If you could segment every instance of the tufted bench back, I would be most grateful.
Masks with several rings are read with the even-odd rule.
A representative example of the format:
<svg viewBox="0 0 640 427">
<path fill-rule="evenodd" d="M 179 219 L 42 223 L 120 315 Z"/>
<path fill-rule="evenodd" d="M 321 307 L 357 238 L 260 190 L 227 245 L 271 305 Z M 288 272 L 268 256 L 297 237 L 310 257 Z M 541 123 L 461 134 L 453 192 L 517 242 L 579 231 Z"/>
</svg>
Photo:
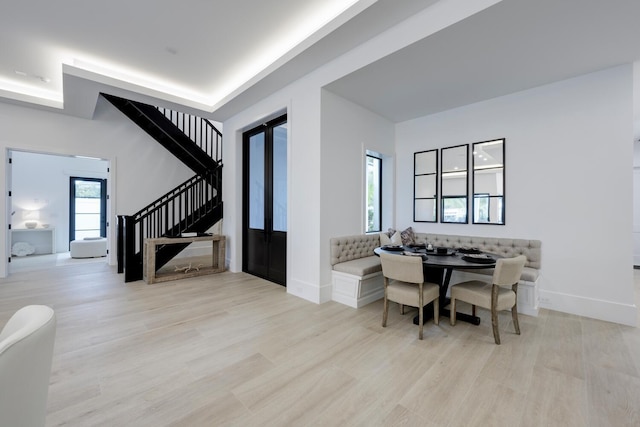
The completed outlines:
<svg viewBox="0 0 640 427">
<path fill-rule="evenodd" d="M 379 234 L 375 233 L 376 234 L 359 235 L 330 238 L 330 248 L 331 252 L 330 257 L 330 262 L 332 266 L 336 264 L 370 256 L 374 256 L 374 249 L 380 246 L 380 241 Z"/>
<path fill-rule="evenodd" d="M 521 255 L 525 255 L 527 259 L 526 267 L 537 269 L 541 269 L 541 241 L 535 240 L 465 236 L 419 233 L 415 233 L 415 239 L 416 243 L 429 243 L 436 247 L 459 248 L 463 247 L 472 248 L 477 248 L 482 251 L 492 253 L 506 257 L 513 257 Z"/>
</svg>

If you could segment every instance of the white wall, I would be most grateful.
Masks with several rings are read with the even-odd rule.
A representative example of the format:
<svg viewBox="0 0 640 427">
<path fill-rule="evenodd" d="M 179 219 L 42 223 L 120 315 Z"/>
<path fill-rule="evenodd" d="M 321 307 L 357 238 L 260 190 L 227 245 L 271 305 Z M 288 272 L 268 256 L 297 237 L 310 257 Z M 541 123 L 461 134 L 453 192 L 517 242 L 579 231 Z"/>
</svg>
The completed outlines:
<svg viewBox="0 0 640 427">
<path fill-rule="evenodd" d="M 633 236 L 634 252 L 634 265 L 640 266 L 640 62 L 635 62 L 633 66 L 633 107 L 634 117 L 633 115 L 634 132 L 633 136 L 634 140 L 634 170 L 633 174 L 634 202 Z"/>
<path fill-rule="evenodd" d="M 325 302 L 331 299 L 329 252 L 329 238 L 343 234 L 356 234 L 364 232 L 364 150 L 369 149 L 392 156 L 394 126 L 390 122 L 333 94 L 321 91 L 319 82 L 324 78 L 316 75 L 301 80 L 224 123 L 224 147 L 225 157 L 224 180 L 225 209 L 224 232 L 228 237 L 229 264 L 231 271 L 242 271 L 242 132 L 284 110 L 288 113 L 289 132 L 288 141 L 289 181 L 288 185 L 287 292 L 314 302 Z M 388 196 L 389 205 L 393 197 L 391 191 Z"/>
<path fill-rule="evenodd" d="M 224 165 L 223 176 L 224 214 L 223 231 L 227 238 L 227 251 L 229 259 L 229 270 L 242 271 L 242 133 L 260 123 L 286 112 L 288 120 L 288 160 L 287 292 L 311 301 L 320 302 L 319 272 L 318 263 L 320 248 L 319 229 L 320 217 L 320 90 L 317 85 L 303 81 L 295 83 L 223 123 Z"/>
<path fill-rule="evenodd" d="M 39 224 L 48 223 L 51 228 L 55 228 L 56 238 L 56 252 L 64 252 L 69 250 L 69 217 L 70 177 L 97 178 L 106 179 L 108 162 L 103 160 L 83 159 L 65 156 L 13 151 L 12 156 L 12 210 L 16 212 L 12 219 L 12 228 L 25 228 L 21 212 L 26 209 L 39 209 L 40 217 Z"/>
<path fill-rule="evenodd" d="M 59 114 L 0 103 L 0 122 L 2 126 L 0 137 L 0 161 L 6 165 L 7 150 L 17 150 L 66 155 L 80 155 L 104 159 L 110 162 L 111 170 L 108 184 L 111 197 L 110 237 L 110 253 L 115 255 L 115 215 L 120 214 L 132 214 L 194 174 L 165 149 L 126 117 L 100 97 L 93 120 L 82 119 Z M 6 197 L 0 197 L 0 241 L 7 243 Z M 7 244 L 0 246 L 0 259 L 7 260 Z M 3 178 L 0 182 L 1 194 L 7 194 L 7 180 Z M 6 277 L 7 271 L 5 262 L 0 262 L 0 277 Z"/>
<path fill-rule="evenodd" d="M 632 160 L 633 156 L 632 113 L 632 66 L 623 66 L 399 124 L 396 129 L 397 175 L 397 227 L 402 228 L 411 225 L 418 231 L 466 235 L 538 239 L 542 241 L 542 276 L 540 286 L 541 307 L 632 325 L 636 323 L 632 271 Z M 411 183 L 413 152 L 487 140 L 506 137 L 506 222 L 505 226 L 412 223 L 412 187 L 403 183 Z"/>
<path fill-rule="evenodd" d="M 322 94 L 321 157 L 321 204 L 322 214 L 320 240 L 322 249 L 320 255 L 321 283 L 328 286 L 331 280 L 329 238 L 364 233 L 366 228 L 365 219 L 365 164 L 366 150 L 372 150 L 383 155 L 383 174 L 383 189 L 389 189 L 383 193 L 383 230 L 394 225 L 393 217 L 394 195 L 393 191 L 394 127 L 392 122 L 334 94 L 323 90 Z"/>
<path fill-rule="evenodd" d="M 395 129 L 396 189 L 395 228 L 413 225 L 417 230 L 455 234 L 540 239 L 543 243 L 543 270 L 540 286 L 544 307 L 629 324 L 635 323 L 631 263 L 632 245 L 631 72 L 629 67 L 622 67 L 400 124 Z M 328 237 L 362 232 L 362 158 L 369 125 L 374 122 L 384 127 L 375 115 L 340 98 L 322 91 L 324 85 L 411 41 L 399 33 L 420 39 L 433 28 L 416 16 L 268 97 L 224 123 L 225 165 L 224 189 L 225 205 L 224 231 L 229 237 L 229 258 L 231 271 L 240 271 L 242 250 L 241 197 L 241 132 L 285 109 L 289 115 L 289 219 L 287 292 L 315 302 L 324 302 L 330 297 Z M 412 182 L 414 151 L 488 140 L 507 137 L 506 226 L 445 224 L 412 224 L 412 185 L 402 184 Z M 595 244 L 615 251 L 594 251 Z M 385 143 L 379 152 L 391 152 Z M 393 135 L 393 131 L 386 130 L 378 135 Z"/>
</svg>

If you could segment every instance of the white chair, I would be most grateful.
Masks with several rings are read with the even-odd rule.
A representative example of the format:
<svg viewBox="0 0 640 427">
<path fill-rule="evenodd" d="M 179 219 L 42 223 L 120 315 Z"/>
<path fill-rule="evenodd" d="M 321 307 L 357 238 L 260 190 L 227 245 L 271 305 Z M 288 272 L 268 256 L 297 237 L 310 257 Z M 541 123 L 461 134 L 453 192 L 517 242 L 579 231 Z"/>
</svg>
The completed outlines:
<svg viewBox="0 0 640 427">
<path fill-rule="evenodd" d="M 423 339 L 423 307 L 433 301 L 435 325 L 439 323 L 439 288 L 437 284 L 424 282 L 423 266 L 421 257 L 406 256 L 383 253 L 380 256 L 384 280 L 384 302 L 382 327 L 386 327 L 388 312 L 389 301 L 399 302 L 402 314 L 404 305 L 417 307 L 419 311 L 419 339 Z"/>
<path fill-rule="evenodd" d="M 492 283 L 476 280 L 464 282 L 454 285 L 451 289 L 450 320 L 451 326 L 456 324 L 456 300 L 461 300 L 471 304 L 474 316 L 476 305 L 491 310 L 493 332 L 495 343 L 500 345 L 500 338 L 498 326 L 498 311 L 511 309 L 512 317 L 516 334 L 520 335 L 520 331 L 517 310 L 517 287 L 527 258 L 523 255 L 513 258 L 502 258 L 497 260 L 493 276 Z"/>
<path fill-rule="evenodd" d="M 9 320 L 0 333 L 0 426 L 20 427 L 21 426 L 30 427 L 45 426 L 47 399 L 51 368 L 56 325 L 55 312 L 49 307 L 41 305 L 30 305 L 18 310 Z"/>
</svg>

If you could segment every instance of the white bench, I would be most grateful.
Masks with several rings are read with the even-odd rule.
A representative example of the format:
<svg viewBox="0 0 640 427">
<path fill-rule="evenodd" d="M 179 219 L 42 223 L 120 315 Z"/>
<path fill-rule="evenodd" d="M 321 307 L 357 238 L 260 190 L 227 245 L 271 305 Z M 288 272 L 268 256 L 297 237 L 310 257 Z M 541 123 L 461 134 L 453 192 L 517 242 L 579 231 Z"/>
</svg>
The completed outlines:
<svg viewBox="0 0 640 427">
<path fill-rule="evenodd" d="M 343 304 L 356 308 L 366 305 L 383 297 L 384 293 L 381 263 L 379 259 L 372 250 L 380 246 L 379 234 L 367 234 L 333 238 L 330 239 L 331 253 L 330 261 L 332 266 L 332 299 Z"/>
<path fill-rule="evenodd" d="M 107 239 L 101 237 L 99 238 L 85 238 L 81 240 L 74 240 L 70 242 L 70 254 L 71 258 L 82 258 L 103 257 L 107 255 Z"/>
</svg>

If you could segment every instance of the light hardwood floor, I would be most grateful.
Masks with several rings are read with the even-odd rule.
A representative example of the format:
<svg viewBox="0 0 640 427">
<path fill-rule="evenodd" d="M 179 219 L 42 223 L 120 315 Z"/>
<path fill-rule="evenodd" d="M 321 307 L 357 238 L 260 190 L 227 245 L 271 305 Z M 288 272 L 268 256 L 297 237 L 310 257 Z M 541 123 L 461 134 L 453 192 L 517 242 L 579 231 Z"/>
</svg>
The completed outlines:
<svg viewBox="0 0 640 427">
<path fill-rule="evenodd" d="M 286 294 L 284 288 L 242 273 L 229 273 L 150 285 L 139 282 L 124 284 L 122 276 L 104 262 L 19 270 L 0 282 L 0 326 L 22 305 L 46 304 L 56 309 L 58 324 L 48 404 L 47 426 L 412 426 L 640 426 L 640 329 L 545 310 L 536 318 L 521 315 L 522 336 L 514 335 L 508 312 L 500 316 L 502 345 L 494 345 L 488 313 L 479 309 L 483 322 L 477 327 L 459 322 L 454 328 L 443 318 L 438 327 L 428 321 L 423 342 L 417 339 L 417 327 L 411 323 L 414 311 L 401 316 L 396 305 L 392 304 L 387 328 L 381 328 L 382 306 L 381 300 L 357 310 L 333 302 L 317 305 Z M 636 272 L 636 305 L 638 301 L 640 277 Z"/>
</svg>

